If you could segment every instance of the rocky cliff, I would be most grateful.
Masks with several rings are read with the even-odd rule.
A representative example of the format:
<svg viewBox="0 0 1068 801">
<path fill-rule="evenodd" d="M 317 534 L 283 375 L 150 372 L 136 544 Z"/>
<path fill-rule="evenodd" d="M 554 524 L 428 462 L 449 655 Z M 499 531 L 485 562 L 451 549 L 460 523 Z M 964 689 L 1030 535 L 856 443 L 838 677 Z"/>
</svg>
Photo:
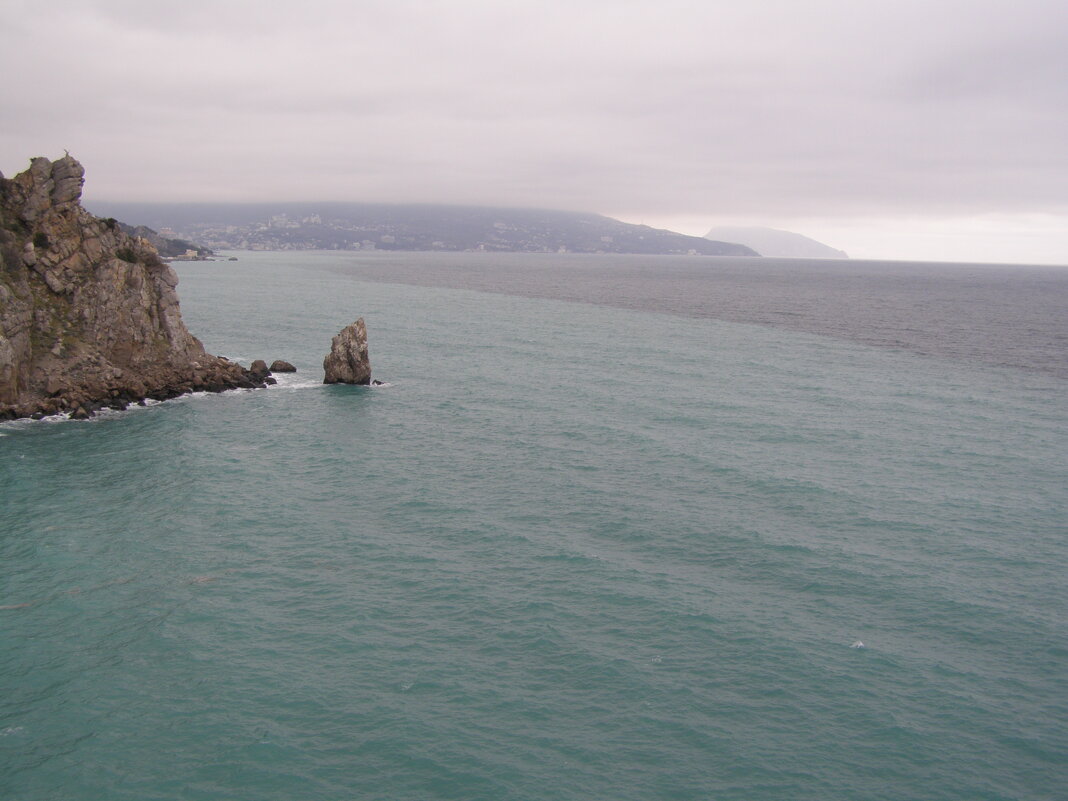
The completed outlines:
<svg viewBox="0 0 1068 801">
<path fill-rule="evenodd" d="M 69 155 L 54 161 L 35 157 L 28 170 L 9 180 L 0 175 L 0 420 L 68 411 L 81 418 L 104 406 L 120 406 L 146 398 L 166 399 L 193 390 L 219 391 L 239 387 L 263 386 L 241 367 L 223 358 L 209 355 L 183 325 L 176 292 L 177 276 L 146 239 L 128 236 L 115 221 L 96 218 L 80 205 L 84 171 L 80 163 Z"/>
</svg>

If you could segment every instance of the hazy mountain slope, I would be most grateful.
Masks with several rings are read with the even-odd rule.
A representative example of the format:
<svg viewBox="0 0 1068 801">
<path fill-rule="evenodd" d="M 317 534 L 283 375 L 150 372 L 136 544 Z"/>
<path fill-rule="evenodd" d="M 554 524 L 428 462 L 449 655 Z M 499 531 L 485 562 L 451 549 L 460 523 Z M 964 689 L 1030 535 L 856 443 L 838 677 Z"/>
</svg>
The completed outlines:
<svg viewBox="0 0 1068 801">
<path fill-rule="evenodd" d="M 685 254 L 736 256 L 759 255 L 746 246 L 625 223 L 602 215 L 555 210 L 499 208 L 417 204 L 413 205 L 318 203 L 226 204 L 141 204 L 94 202 L 94 211 L 137 225 L 146 225 L 166 235 L 176 235 L 214 249 L 362 249 L 462 251 L 471 250 L 537 252 Z"/>
<path fill-rule="evenodd" d="M 843 251 L 832 248 L 822 243 L 797 233 L 765 227 L 714 227 L 705 235 L 707 239 L 741 243 L 767 257 L 796 258 L 848 258 L 847 254 Z"/>
</svg>

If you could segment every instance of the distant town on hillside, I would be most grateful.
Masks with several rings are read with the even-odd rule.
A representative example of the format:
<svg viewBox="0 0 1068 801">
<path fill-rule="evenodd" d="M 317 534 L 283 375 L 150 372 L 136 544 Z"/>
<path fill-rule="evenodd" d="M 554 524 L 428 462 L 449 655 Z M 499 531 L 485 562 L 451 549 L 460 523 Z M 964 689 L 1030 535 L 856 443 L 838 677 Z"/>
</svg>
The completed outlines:
<svg viewBox="0 0 1068 801">
<path fill-rule="evenodd" d="M 323 203 L 255 204 L 149 204 L 97 202 L 89 205 L 94 214 L 115 218 L 132 226 L 147 226 L 167 238 L 184 240 L 212 250 L 374 250 L 543 252 L 737 256 L 759 256 L 756 251 L 741 244 L 711 240 L 624 222 L 600 215 L 567 211 L 416 204 L 404 205 Z"/>
</svg>

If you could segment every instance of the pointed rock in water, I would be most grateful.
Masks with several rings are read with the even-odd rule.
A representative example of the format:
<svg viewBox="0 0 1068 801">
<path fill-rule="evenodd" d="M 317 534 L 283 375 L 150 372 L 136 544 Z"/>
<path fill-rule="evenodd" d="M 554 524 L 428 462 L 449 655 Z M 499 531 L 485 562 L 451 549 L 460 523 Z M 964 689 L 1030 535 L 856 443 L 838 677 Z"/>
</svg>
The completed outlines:
<svg viewBox="0 0 1068 801">
<path fill-rule="evenodd" d="M 343 329 L 332 340 L 331 351 L 324 360 L 325 384 L 333 384 L 340 383 L 366 385 L 370 383 L 371 369 L 368 352 L 366 327 L 363 318 L 359 318 L 352 324 Z"/>
</svg>

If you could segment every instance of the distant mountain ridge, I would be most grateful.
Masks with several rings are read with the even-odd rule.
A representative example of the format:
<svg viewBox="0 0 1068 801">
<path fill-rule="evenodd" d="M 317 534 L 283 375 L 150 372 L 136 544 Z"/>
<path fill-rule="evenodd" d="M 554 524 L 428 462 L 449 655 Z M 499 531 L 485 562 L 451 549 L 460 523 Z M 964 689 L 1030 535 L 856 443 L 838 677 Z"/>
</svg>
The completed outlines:
<svg viewBox="0 0 1068 801">
<path fill-rule="evenodd" d="M 93 212 L 157 230 L 164 236 L 193 241 L 211 249 L 294 250 L 319 249 L 365 250 L 420 250 L 664 254 L 732 256 L 759 256 L 747 246 L 626 223 L 600 215 L 568 211 L 417 204 L 326 203 L 199 204 L 146 204 L 94 202 Z"/>
<path fill-rule="evenodd" d="M 711 240 L 720 240 L 740 243 L 751 248 L 766 257 L 795 258 L 822 258 L 845 259 L 849 256 L 843 251 L 836 249 L 798 233 L 765 227 L 714 227 L 704 236 Z"/>
</svg>

